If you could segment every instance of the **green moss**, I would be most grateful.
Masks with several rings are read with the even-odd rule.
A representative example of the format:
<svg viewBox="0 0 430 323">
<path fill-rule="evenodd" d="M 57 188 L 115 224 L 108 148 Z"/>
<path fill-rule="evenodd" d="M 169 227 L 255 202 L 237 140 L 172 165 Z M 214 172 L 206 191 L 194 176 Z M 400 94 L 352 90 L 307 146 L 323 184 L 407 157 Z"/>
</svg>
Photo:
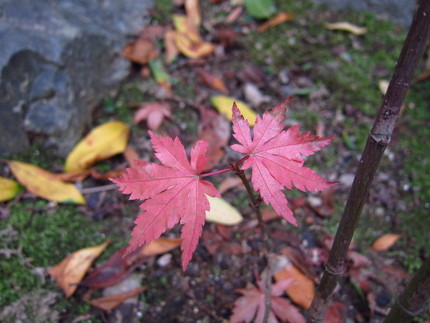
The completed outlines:
<svg viewBox="0 0 430 323">
<path fill-rule="evenodd" d="M 29 147 L 24 151 L 18 154 L 14 154 L 9 156 L 5 156 L 5 160 L 12 160 L 19 161 L 32 164 L 45 169 L 49 169 L 55 164 L 63 164 L 64 161 L 58 157 L 53 156 L 47 153 L 47 149 L 42 147 L 44 143 L 41 141 L 36 141 Z"/>
<path fill-rule="evenodd" d="M 354 12 L 329 13 L 322 7 L 316 7 L 307 1 L 301 2 L 292 2 L 278 1 L 277 6 L 283 11 L 291 12 L 294 16 L 294 20 L 275 27 L 261 34 L 251 32 L 242 42 L 247 49 L 252 60 L 275 72 L 285 68 L 294 69 L 298 68 L 307 72 L 312 80 L 325 84 L 331 93 L 329 105 L 343 108 L 349 104 L 371 116 L 375 115 L 381 101 L 381 97 L 378 86 L 378 81 L 382 79 L 388 79 L 392 72 L 404 38 L 406 34 L 394 24 L 386 21 L 378 20 L 374 15 Z M 348 33 L 340 31 L 330 31 L 324 28 L 324 23 L 338 20 L 348 21 L 368 28 L 368 33 L 362 36 L 354 36 Z M 334 54 L 336 48 L 340 53 Z"/>
<path fill-rule="evenodd" d="M 430 156 L 428 153 L 430 149 L 430 112 L 429 108 L 430 96 L 430 84 L 427 82 L 413 84 L 406 100 L 408 106 L 414 106 L 413 109 L 407 108 L 400 120 L 402 127 L 399 136 L 399 146 L 406 151 L 404 168 L 401 170 L 401 174 L 405 181 L 409 181 L 411 189 L 405 195 L 405 200 L 414 206 L 413 211 L 407 214 L 401 214 L 400 218 L 402 222 L 402 229 L 406 234 L 409 240 L 405 239 L 400 241 L 404 246 L 409 248 L 409 252 L 403 255 L 404 261 L 411 271 L 418 268 L 421 263 L 416 259 L 422 253 L 430 255 L 430 245 L 428 242 L 428 229 L 430 226 L 429 207 L 430 209 Z"/>
<path fill-rule="evenodd" d="M 329 11 L 305 1 L 296 2 L 276 1 L 280 11 L 286 11 L 294 14 L 294 20 L 277 26 L 261 34 L 251 33 L 242 40 L 251 60 L 263 66 L 266 72 L 271 70 L 274 74 L 283 69 L 299 70 L 314 82 L 325 86 L 330 92 L 328 106 L 341 110 L 345 116 L 343 129 L 339 139 L 348 150 L 360 152 L 364 146 L 371 124 L 366 116 L 375 117 L 383 98 L 378 85 L 380 80 L 389 80 L 393 71 L 406 35 L 405 31 L 391 22 L 377 19 L 373 14 Z M 430 94 L 429 81 L 413 85 L 406 101 L 415 105 L 415 109 L 407 109 L 401 119 L 402 130 L 398 147 L 393 146 L 389 148 L 396 154 L 403 150 L 407 151 L 404 166 L 399 172 L 404 179 L 411 184 L 411 191 L 405 194 L 405 201 L 410 204 L 416 204 L 413 214 L 400 214 L 402 229 L 409 238 L 399 241 L 400 249 L 409 252 L 399 251 L 398 256 L 412 270 L 419 266 L 418 256 L 421 252 L 430 253 L 427 229 L 430 225 L 428 210 L 430 203 L 430 141 L 422 139 L 430 137 L 430 114 L 429 110 Z M 369 245 L 378 235 L 392 230 L 390 224 L 374 214 L 363 214 L 360 224 L 363 228 L 369 223 L 375 224 L 376 230 L 358 230 L 354 238 L 364 245 Z M 360 37 L 341 31 L 329 31 L 323 27 L 325 22 L 346 21 L 368 28 L 368 32 Z M 308 110 L 293 114 L 294 118 L 304 125 L 304 129 L 311 129 L 315 124 L 318 116 Z M 349 116 L 346 112 L 349 108 L 362 113 L 363 117 Z M 307 165 L 311 167 L 317 163 L 311 159 Z"/>
<path fill-rule="evenodd" d="M 4 254 L 0 254 L 0 275 L 8 278 L 0 280 L 0 307 L 14 302 L 22 295 L 31 291 L 47 287 L 55 292 L 59 290 L 51 283 L 44 283 L 41 277 L 34 273 L 34 268 L 41 267 L 49 267 L 58 263 L 71 253 L 79 249 L 100 244 L 109 238 L 104 235 L 104 229 L 101 222 L 95 222 L 79 213 L 75 206 L 60 206 L 52 208 L 45 201 L 39 201 L 35 203 L 20 203 L 11 205 L 11 215 L 4 221 L 0 222 L 0 231 L 5 232 L 0 237 L 0 249 L 13 251 L 9 257 Z M 117 241 L 111 248 L 117 248 L 127 242 L 111 237 Z M 67 301 L 65 305 L 74 304 Z M 106 250 L 107 255 L 113 252 Z"/>
<path fill-rule="evenodd" d="M 125 97 L 121 96 L 117 99 L 113 99 L 109 98 L 104 100 L 102 104 L 103 111 L 105 112 L 105 117 L 96 121 L 99 125 L 112 120 L 112 116 L 117 121 L 121 121 L 128 124 L 132 123 L 133 119 L 133 115 L 135 111 L 129 108 Z"/>
<path fill-rule="evenodd" d="M 166 24 L 170 22 L 172 13 L 173 13 L 173 1 L 171 0 L 156 0 L 155 3 L 155 10 L 153 11 L 152 18 L 157 22 L 160 24 Z"/>
<path fill-rule="evenodd" d="M 249 207 L 250 201 L 250 199 L 248 194 L 244 189 L 243 191 L 241 190 L 236 194 L 234 198 L 231 202 L 232 205 L 240 210 L 243 210 Z"/>
</svg>

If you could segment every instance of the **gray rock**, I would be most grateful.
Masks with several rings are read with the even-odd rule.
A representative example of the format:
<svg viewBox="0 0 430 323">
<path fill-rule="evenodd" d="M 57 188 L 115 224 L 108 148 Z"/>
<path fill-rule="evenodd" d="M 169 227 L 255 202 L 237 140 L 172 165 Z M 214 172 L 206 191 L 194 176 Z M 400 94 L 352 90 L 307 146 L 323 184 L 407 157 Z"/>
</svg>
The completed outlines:
<svg viewBox="0 0 430 323">
<path fill-rule="evenodd" d="M 371 12 L 381 16 L 389 18 L 406 27 L 409 26 L 412 21 L 413 13 L 415 7 L 416 1 L 410 0 L 312 0 L 316 3 L 321 4 L 325 4 L 335 9 L 343 10 L 346 9 L 351 9 L 361 11 Z"/>
<path fill-rule="evenodd" d="M 153 0 L 0 0 L 0 71 L 0 155 L 15 153 L 26 149 L 31 143 L 31 138 L 44 138 L 45 147 L 52 148 L 55 153 L 62 156 L 68 153 L 90 124 L 93 111 L 102 99 L 114 95 L 129 72 L 130 63 L 121 57 L 120 53 L 123 45 L 148 22 L 148 9 L 152 6 Z"/>
</svg>

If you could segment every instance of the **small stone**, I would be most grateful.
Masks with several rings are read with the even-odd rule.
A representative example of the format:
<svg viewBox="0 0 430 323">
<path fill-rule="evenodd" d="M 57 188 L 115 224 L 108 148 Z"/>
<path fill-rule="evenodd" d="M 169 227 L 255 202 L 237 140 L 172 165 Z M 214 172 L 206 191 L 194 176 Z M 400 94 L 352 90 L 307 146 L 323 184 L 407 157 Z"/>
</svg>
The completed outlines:
<svg viewBox="0 0 430 323">
<path fill-rule="evenodd" d="M 313 207 L 318 207 L 322 205 L 322 199 L 316 196 L 309 196 L 307 199 L 308 203 Z"/>
<path fill-rule="evenodd" d="M 383 216 L 385 213 L 384 208 L 380 207 L 377 207 L 375 210 L 375 215 L 379 216 Z"/>
<path fill-rule="evenodd" d="M 17 153 L 26 149 L 30 144 L 30 138 L 36 134 L 45 139 L 43 146 L 60 156 L 66 156 L 89 127 L 92 122 L 93 111 L 103 99 L 114 96 L 129 73 L 131 63 L 122 57 L 121 50 L 131 35 L 137 35 L 149 20 L 148 12 L 154 1 L 112 0 L 95 1 L 77 0 L 61 0 L 45 1 L 23 0 L 2 0 L 0 6 L 0 85 L 0 155 Z"/>
<path fill-rule="evenodd" d="M 354 174 L 342 174 L 339 179 L 339 182 L 343 185 L 349 187 L 351 186 L 354 180 Z"/>
<path fill-rule="evenodd" d="M 288 96 L 292 94 L 294 90 L 291 85 L 284 85 L 286 86 L 282 86 L 281 89 L 282 93 L 284 96 Z"/>
<path fill-rule="evenodd" d="M 289 83 L 289 78 L 287 70 L 283 70 L 279 72 L 278 76 L 281 82 L 281 83 L 285 84 Z"/>
<path fill-rule="evenodd" d="M 263 94 L 257 86 L 251 83 L 246 83 L 244 86 L 244 94 L 247 101 L 248 102 L 253 106 L 257 108 L 258 107 L 263 103 L 271 102 L 270 101 L 270 97 Z"/>
<path fill-rule="evenodd" d="M 163 268 L 164 267 L 168 266 L 171 262 L 172 258 L 172 255 L 169 253 L 162 255 L 157 261 L 157 265 Z"/>
</svg>

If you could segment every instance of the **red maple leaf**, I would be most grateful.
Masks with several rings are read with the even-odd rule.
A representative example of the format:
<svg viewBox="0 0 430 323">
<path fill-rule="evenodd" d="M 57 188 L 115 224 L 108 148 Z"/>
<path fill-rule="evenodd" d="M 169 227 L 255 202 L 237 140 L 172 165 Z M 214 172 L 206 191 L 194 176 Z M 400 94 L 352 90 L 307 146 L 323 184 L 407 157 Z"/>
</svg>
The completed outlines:
<svg viewBox="0 0 430 323">
<path fill-rule="evenodd" d="M 124 194 L 131 194 L 129 199 L 137 199 L 144 200 L 140 207 L 144 212 L 139 215 L 135 222 L 136 226 L 133 231 L 131 240 L 125 254 L 128 254 L 140 246 L 157 238 L 167 230 L 171 228 L 179 222 L 183 225 L 181 233 L 182 266 L 185 270 L 197 245 L 205 220 L 205 212 L 210 209 L 209 202 L 205 194 L 214 197 L 219 197 L 221 193 L 210 183 L 201 179 L 200 175 L 206 167 L 207 161 L 206 157 L 207 143 L 201 140 L 197 142 L 191 151 L 191 162 L 188 161 L 184 147 L 178 138 L 172 139 L 168 137 L 162 137 L 150 131 L 151 140 L 157 158 L 163 165 L 139 161 L 135 168 L 128 168 L 122 176 L 112 180 Z"/>
<path fill-rule="evenodd" d="M 288 202 L 282 190 L 285 188 L 292 189 L 293 185 L 300 190 L 313 192 L 328 188 L 337 183 L 327 181 L 319 176 L 311 169 L 303 166 L 304 162 L 303 156 L 308 156 L 328 145 L 333 137 L 322 137 L 314 136 L 307 132 L 300 134 L 299 124 L 284 131 L 285 126 L 281 124 L 285 117 L 285 110 L 291 98 L 287 100 L 271 110 L 265 112 L 262 117 L 258 116 L 253 131 L 253 137 L 251 137 L 251 130 L 248 123 L 243 117 L 235 104 L 233 106 L 233 134 L 240 144 L 231 145 L 232 149 L 245 154 L 247 158 L 241 167 L 242 171 L 252 167 L 252 183 L 255 190 L 260 192 L 261 196 L 266 204 L 271 204 L 275 211 L 289 222 L 297 226 L 297 222 L 288 206 Z"/>
<path fill-rule="evenodd" d="M 146 119 L 149 129 L 156 131 L 160 127 L 165 117 L 166 118 L 172 118 L 171 109 L 169 103 L 165 102 L 153 102 L 151 103 L 142 103 L 137 111 L 134 116 L 134 123 L 136 124 Z"/>
<path fill-rule="evenodd" d="M 257 280 L 258 288 L 251 284 L 245 289 L 238 289 L 237 292 L 241 293 L 243 296 L 236 300 L 234 305 L 233 314 L 228 321 L 231 323 L 251 322 L 254 318 L 254 323 L 262 323 L 263 321 L 265 309 L 265 292 L 261 282 Z M 279 318 L 282 322 L 297 323 L 305 323 L 305 319 L 296 307 L 291 304 L 287 299 L 280 297 L 286 288 L 293 283 L 293 279 L 284 279 L 271 286 L 271 306 L 268 321 L 270 323 L 277 323 Z"/>
</svg>

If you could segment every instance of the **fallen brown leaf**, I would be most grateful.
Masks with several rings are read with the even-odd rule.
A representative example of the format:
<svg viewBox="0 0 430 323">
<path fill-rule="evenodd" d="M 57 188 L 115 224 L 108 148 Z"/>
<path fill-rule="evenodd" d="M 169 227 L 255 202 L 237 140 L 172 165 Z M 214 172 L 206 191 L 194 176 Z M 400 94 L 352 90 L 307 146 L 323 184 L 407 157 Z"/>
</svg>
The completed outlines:
<svg viewBox="0 0 430 323">
<path fill-rule="evenodd" d="M 101 309 L 106 311 L 110 311 L 122 304 L 125 300 L 129 298 L 137 295 L 147 289 L 146 285 L 141 287 L 136 289 L 135 289 L 122 293 L 114 295 L 98 298 L 90 300 L 87 300 L 87 303 L 91 304 L 93 306 Z"/>
<path fill-rule="evenodd" d="M 205 85 L 222 93 L 227 94 L 228 94 L 228 91 L 222 79 L 208 72 L 202 68 L 197 68 L 197 74 L 198 74 Z"/>
<path fill-rule="evenodd" d="M 126 278 L 133 270 L 137 266 L 146 260 L 150 256 L 162 254 L 180 246 L 180 239 L 176 238 L 160 238 L 155 240 L 154 240 L 149 244 L 142 247 L 127 256 L 123 257 L 126 247 L 117 250 L 107 261 L 100 265 L 87 276 L 80 284 L 81 285 L 94 289 L 104 288 L 117 284 Z"/>
<path fill-rule="evenodd" d="M 281 253 L 287 256 L 290 261 L 291 261 L 293 265 L 308 277 L 312 279 L 315 283 L 319 283 L 319 277 L 311 270 L 307 260 L 306 257 L 310 257 L 311 256 L 306 256 L 298 250 L 294 248 L 290 247 L 288 247 L 281 250 Z"/>
<path fill-rule="evenodd" d="M 90 171 L 91 176 L 96 179 L 101 179 L 106 180 L 111 178 L 115 178 L 123 174 L 125 170 L 126 169 L 122 169 L 112 170 L 102 173 L 98 172 L 99 171 L 95 168 L 91 168 Z"/>
<path fill-rule="evenodd" d="M 281 270 L 274 274 L 276 281 L 279 281 L 287 279 L 291 279 L 294 281 L 286 288 L 286 294 L 297 304 L 301 306 L 307 310 L 310 306 L 315 294 L 315 290 L 313 281 L 306 276 L 294 266 L 290 263 Z"/>
<path fill-rule="evenodd" d="M 378 251 L 383 251 L 388 249 L 394 245 L 402 236 L 401 234 L 385 234 L 379 238 L 372 244 L 371 248 Z"/>
<path fill-rule="evenodd" d="M 80 182 L 82 181 L 90 175 L 90 170 L 77 170 L 79 171 L 75 171 L 66 173 L 61 173 L 57 174 L 51 173 L 53 179 L 60 180 L 66 182 Z"/>
<path fill-rule="evenodd" d="M 276 15 L 276 16 L 272 18 L 268 21 L 259 27 L 258 27 L 257 31 L 260 33 L 261 33 L 275 26 L 284 22 L 289 21 L 293 19 L 293 15 L 290 13 L 285 12 L 281 12 Z"/>
<path fill-rule="evenodd" d="M 141 248 L 139 253 L 142 255 L 149 256 L 162 254 L 174 249 L 180 246 L 181 242 L 181 238 L 159 238 L 154 240 L 150 243 L 146 245 L 145 245 Z"/>
<path fill-rule="evenodd" d="M 238 187 L 242 189 L 245 189 L 245 187 L 242 182 L 240 178 L 236 176 L 231 176 L 222 181 L 218 187 L 218 189 L 220 192 L 222 194 L 233 188 Z"/>
<path fill-rule="evenodd" d="M 272 220 L 280 219 L 279 215 L 271 208 L 264 208 L 261 213 L 263 221 L 266 222 L 268 222 Z"/>
<path fill-rule="evenodd" d="M 136 63 L 142 64 L 146 64 L 159 56 L 159 52 L 157 47 L 154 42 L 154 41 L 149 38 L 144 38 L 142 39 L 138 39 L 125 45 L 122 52 L 123 56 L 127 59 Z"/>
<path fill-rule="evenodd" d="M 216 32 L 217 37 L 219 42 L 221 43 L 223 47 L 227 48 L 233 46 L 237 39 L 239 38 L 240 34 L 232 28 L 218 28 Z"/>
<path fill-rule="evenodd" d="M 97 246 L 81 249 L 67 256 L 62 262 L 48 270 L 48 273 L 53 277 L 56 282 L 57 286 L 61 288 L 65 293 L 66 297 L 70 297 L 75 291 L 79 283 L 95 259 L 102 253 L 109 243 L 109 241 Z"/>
<path fill-rule="evenodd" d="M 135 149 L 129 145 L 126 149 L 123 154 L 125 159 L 130 167 L 132 167 L 136 166 L 135 163 L 136 160 L 139 160 L 139 157 Z"/>
<path fill-rule="evenodd" d="M 334 189 L 330 189 L 319 193 L 319 198 L 321 199 L 321 203 L 320 205 L 316 205 L 308 204 L 311 209 L 319 215 L 324 218 L 329 217 L 333 215 L 335 211 L 334 196 Z"/>
<path fill-rule="evenodd" d="M 124 252 L 126 248 L 121 248 L 111 255 L 111 257 L 87 275 L 85 279 L 81 281 L 79 285 L 85 286 L 90 288 L 95 289 L 103 288 L 115 285 L 122 281 L 126 277 L 130 274 L 137 262 L 134 263 L 130 262 L 128 257 L 124 258 L 123 257 Z"/>
</svg>

